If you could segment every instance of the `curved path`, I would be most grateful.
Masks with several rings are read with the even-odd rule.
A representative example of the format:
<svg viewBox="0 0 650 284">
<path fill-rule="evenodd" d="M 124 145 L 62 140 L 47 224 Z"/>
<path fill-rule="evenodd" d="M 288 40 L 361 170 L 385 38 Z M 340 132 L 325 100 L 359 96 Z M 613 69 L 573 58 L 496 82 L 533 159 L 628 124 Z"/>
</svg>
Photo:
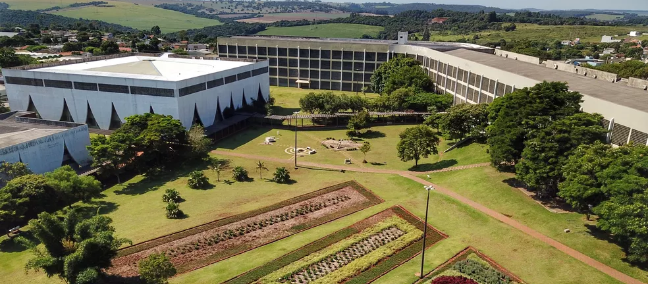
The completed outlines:
<svg viewBox="0 0 650 284">
<path fill-rule="evenodd" d="M 476 164 L 464 166 L 452 167 L 439 170 L 424 172 L 415 172 L 383 169 L 363 168 L 305 162 L 300 162 L 298 166 L 305 167 L 310 167 L 360 172 L 371 173 L 378 173 L 397 174 L 404 177 L 425 185 L 434 185 L 436 191 L 453 198 L 465 204 L 521 231 L 526 234 L 539 240 L 600 271 L 624 283 L 631 284 L 642 284 L 643 282 L 625 274 L 555 240 L 519 222 L 457 193 L 434 184 L 428 181 L 415 176 L 412 174 L 423 174 L 437 172 L 459 170 L 469 168 L 488 166 L 489 163 Z M 293 160 L 289 161 L 285 159 L 215 150 L 211 152 L 221 155 L 268 161 L 292 164 Z"/>
</svg>

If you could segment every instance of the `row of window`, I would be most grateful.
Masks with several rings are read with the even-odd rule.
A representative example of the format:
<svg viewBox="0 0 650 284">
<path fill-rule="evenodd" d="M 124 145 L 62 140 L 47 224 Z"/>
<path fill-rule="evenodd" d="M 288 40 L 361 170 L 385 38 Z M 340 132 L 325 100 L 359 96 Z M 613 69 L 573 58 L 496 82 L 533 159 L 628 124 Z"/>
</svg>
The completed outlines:
<svg viewBox="0 0 650 284">
<path fill-rule="evenodd" d="M 174 89 L 144 87 L 120 85 L 95 83 L 66 81 L 58 80 L 40 79 L 16 77 L 5 77 L 5 83 L 10 84 L 46 87 L 69 89 L 76 89 L 80 90 L 105 92 L 155 96 L 170 97 L 174 97 Z"/>
<path fill-rule="evenodd" d="M 360 92 L 364 89 L 364 84 L 360 82 L 344 82 L 342 83 L 338 81 L 322 81 L 310 80 L 308 85 L 304 84 L 299 85 L 302 88 L 317 89 L 328 90 L 332 90 L 353 91 Z M 294 87 L 298 87 L 298 84 L 295 79 L 278 78 L 270 77 L 270 86 Z"/>
<path fill-rule="evenodd" d="M 330 50 L 309 49 L 289 48 L 266 47 L 224 45 L 218 45 L 218 51 L 221 56 L 227 54 L 233 57 L 237 55 L 242 56 L 250 55 L 269 56 L 282 56 L 308 58 L 333 59 L 377 61 L 385 62 L 390 58 L 387 52 L 350 51 Z"/>
<path fill-rule="evenodd" d="M 233 75 L 222 78 L 211 80 L 204 83 L 201 83 L 179 89 L 179 96 L 181 97 L 209 89 L 241 80 L 248 78 L 252 76 L 257 76 L 263 74 L 270 72 L 269 71 L 268 67 L 261 67 L 263 68 L 258 68 L 251 71 L 246 71 Z"/>
<path fill-rule="evenodd" d="M 360 62 L 336 61 L 322 60 L 292 59 L 278 58 L 280 59 L 273 58 L 269 58 L 269 65 L 271 68 L 276 66 L 281 67 L 307 68 L 320 69 L 342 70 L 357 71 L 374 72 L 376 68 L 376 63 Z"/>
<path fill-rule="evenodd" d="M 270 76 L 289 77 L 298 78 L 327 79 L 338 80 L 357 81 L 361 81 L 370 82 L 372 74 L 370 73 L 362 73 L 342 72 L 338 71 L 334 72 L 327 71 L 309 70 L 304 70 L 281 68 L 271 68 L 269 74 Z"/>
</svg>

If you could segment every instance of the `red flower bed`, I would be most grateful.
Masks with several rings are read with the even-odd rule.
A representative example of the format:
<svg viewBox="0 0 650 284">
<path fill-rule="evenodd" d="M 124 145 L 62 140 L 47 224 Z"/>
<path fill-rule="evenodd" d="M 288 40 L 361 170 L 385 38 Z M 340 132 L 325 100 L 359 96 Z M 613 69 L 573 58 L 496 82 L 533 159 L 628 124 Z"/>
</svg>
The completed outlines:
<svg viewBox="0 0 650 284">
<path fill-rule="evenodd" d="M 475 281 L 461 276 L 442 276 L 435 279 L 430 283 L 432 284 L 479 284 Z"/>
</svg>

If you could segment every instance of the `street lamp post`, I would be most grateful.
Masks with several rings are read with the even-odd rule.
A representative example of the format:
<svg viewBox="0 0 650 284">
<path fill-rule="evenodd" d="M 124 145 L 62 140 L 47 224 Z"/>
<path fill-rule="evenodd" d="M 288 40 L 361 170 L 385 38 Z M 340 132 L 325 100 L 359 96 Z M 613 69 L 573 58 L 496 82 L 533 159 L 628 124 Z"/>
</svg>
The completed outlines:
<svg viewBox="0 0 650 284">
<path fill-rule="evenodd" d="M 428 211 L 429 205 L 430 191 L 434 189 L 436 189 L 431 185 L 427 185 L 429 186 L 424 186 L 424 189 L 427 190 L 427 200 L 426 207 L 424 224 L 423 237 L 422 251 L 421 260 L 421 268 L 419 276 L 421 280 L 424 276 L 424 262 L 426 243 L 426 239 L 428 219 Z"/>
<path fill-rule="evenodd" d="M 293 112 L 296 124 L 295 125 L 295 135 L 294 154 L 294 169 L 298 170 L 297 163 L 297 151 L 298 153 L 297 146 L 297 142 L 298 124 L 298 120 L 297 122 L 298 117 L 297 116 L 298 112 Z"/>
</svg>

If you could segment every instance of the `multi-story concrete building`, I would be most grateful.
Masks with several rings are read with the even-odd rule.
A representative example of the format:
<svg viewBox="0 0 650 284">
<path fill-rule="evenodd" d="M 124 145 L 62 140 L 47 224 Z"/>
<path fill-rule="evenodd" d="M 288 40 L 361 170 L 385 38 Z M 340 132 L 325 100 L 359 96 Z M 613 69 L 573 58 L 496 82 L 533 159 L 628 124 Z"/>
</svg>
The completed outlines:
<svg viewBox="0 0 650 284">
<path fill-rule="evenodd" d="M 37 112 L 42 119 L 74 122 L 104 129 L 116 129 L 128 116 L 150 112 L 169 115 L 180 120 L 187 129 L 194 123 L 201 123 L 205 128 L 224 120 L 223 113 L 228 108 L 235 110 L 258 99 L 268 100 L 269 92 L 268 61 L 241 59 L 209 60 L 117 55 L 55 63 L 48 63 L 3 69 L 8 99 L 12 110 Z"/>
<path fill-rule="evenodd" d="M 493 49 L 464 43 L 408 42 L 404 39 L 396 41 L 339 39 L 270 37 L 255 36 L 238 36 L 227 38 L 219 38 L 216 50 L 220 57 L 268 60 L 270 86 L 287 86 L 330 90 L 359 91 L 370 84 L 370 76 L 380 64 L 399 54 L 413 58 L 419 61 L 427 74 L 431 77 L 439 91 L 454 94 L 454 103 L 490 103 L 496 98 L 525 87 L 530 87 L 544 81 L 567 81 L 570 90 L 583 94 L 583 111 L 603 114 L 605 119 L 603 123 L 610 131 L 609 138 L 612 143 L 620 145 L 629 142 L 648 144 L 648 96 L 646 91 L 624 85 L 590 77 L 583 74 L 575 74 L 549 68 L 541 64 L 539 58 L 503 52 L 497 57 Z"/>
</svg>

